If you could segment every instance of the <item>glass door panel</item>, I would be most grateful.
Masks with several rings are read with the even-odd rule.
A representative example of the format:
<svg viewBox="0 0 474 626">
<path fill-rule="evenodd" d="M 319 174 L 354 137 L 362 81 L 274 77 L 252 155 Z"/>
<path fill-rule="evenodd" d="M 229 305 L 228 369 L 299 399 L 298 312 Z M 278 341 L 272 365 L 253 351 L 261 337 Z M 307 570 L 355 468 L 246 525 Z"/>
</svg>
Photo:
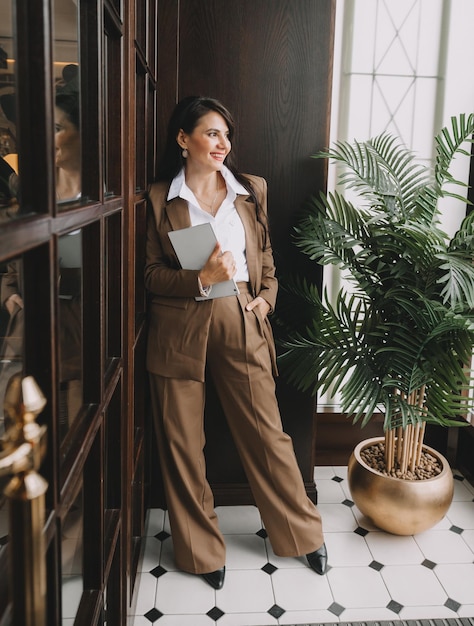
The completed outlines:
<svg viewBox="0 0 474 626">
<path fill-rule="evenodd" d="M 82 348 L 83 336 L 82 307 L 82 232 L 79 228 L 58 238 L 59 286 L 59 375 L 60 403 L 59 424 L 60 439 L 63 440 L 78 415 L 83 403 L 82 383 L 83 379 Z"/>
<path fill-rule="evenodd" d="M 81 491 L 68 513 L 62 525 L 61 555 L 62 575 L 62 613 L 64 626 L 72 624 L 76 615 L 83 592 L 83 499 Z"/>
<path fill-rule="evenodd" d="M 1 300 L 0 317 L 0 437 L 5 433 L 4 414 L 4 397 L 7 384 L 12 375 L 23 370 L 23 352 L 24 316 L 22 290 L 22 258 L 17 258 L 6 263 L 0 264 L 0 296 Z"/>
<path fill-rule="evenodd" d="M 117 303 L 122 301 L 122 277 L 120 269 L 120 256 L 122 248 L 122 213 L 115 213 L 106 219 L 105 223 L 106 243 L 105 268 L 106 276 L 106 368 L 108 368 L 114 359 L 121 357 L 122 353 L 122 311 L 117 307 Z"/>
<path fill-rule="evenodd" d="M 107 8 L 105 8 L 104 19 L 105 78 L 104 83 L 104 116 L 103 120 L 104 136 L 104 158 L 105 192 L 107 197 L 121 194 L 122 186 L 121 162 L 122 156 L 121 144 L 122 124 L 121 111 L 116 104 L 121 101 L 121 93 L 122 87 L 117 78 L 121 73 L 122 59 L 122 25 Z"/>
<path fill-rule="evenodd" d="M 15 44 L 12 9 L 12 0 L 0 0 L 0 135 L 0 224 L 20 217 L 19 202 L 18 156 L 17 149 L 17 127 L 15 62 L 14 57 Z"/>
<path fill-rule="evenodd" d="M 80 78 L 78 32 L 78 10 L 77 3 L 72 0 L 55 0 L 54 8 L 53 68 L 55 107 L 54 112 L 55 136 L 56 198 L 59 210 L 65 210 L 71 202 L 79 200 L 81 196 L 81 165 Z"/>
<path fill-rule="evenodd" d="M 4 406 L 5 396 L 8 384 L 12 377 L 23 370 L 24 352 L 24 316 L 23 293 L 23 262 L 21 258 L 16 258 L 0 265 L 0 405 L 0 437 L 4 437 L 11 423 L 11 418 L 7 413 Z M 7 504 L 3 491 L 11 476 L 5 476 L 0 479 L 0 568 L 7 566 L 7 548 L 9 533 L 9 520 Z M 9 593 L 0 580 L 0 623 L 8 602 L 4 594 Z"/>
</svg>

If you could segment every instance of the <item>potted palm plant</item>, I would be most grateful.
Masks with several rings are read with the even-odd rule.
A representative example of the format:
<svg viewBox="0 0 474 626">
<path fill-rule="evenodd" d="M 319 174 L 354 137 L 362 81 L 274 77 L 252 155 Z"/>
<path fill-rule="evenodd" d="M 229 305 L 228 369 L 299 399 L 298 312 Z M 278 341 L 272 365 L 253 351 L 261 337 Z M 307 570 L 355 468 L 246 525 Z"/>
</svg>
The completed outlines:
<svg viewBox="0 0 474 626">
<path fill-rule="evenodd" d="M 454 192 L 462 184 L 449 173 L 453 158 L 464 150 L 474 133 L 474 114 L 458 116 L 436 136 L 436 160 L 433 169 L 418 163 L 413 153 L 394 136 L 384 133 L 365 142 L 337 142 L 333 148 L 314 156 L 334 160 L 341 169 L 339 180 L 342 190 L 310 198 L 303 210 L 294 232 L 296 246 L 316 264 L 339 267 L 345 280 L 332 302 L 304 277 L 282 278 L 283 308 L 278 321 L 284 331 L 279 359 L 281 373 L 300 389 L 339 394 L 342 411 L 364 427 L 376 414 L 384 417 L 384 439 L 364 441 L 355 450 L 349 462 L 349 483 L 355 504 L 378 526 L 399 534 L 412 534 L 432 525 L 443 516 L 452 499 L 452 474 L 444 457 L 423 443 L 426 423 L 458 427 L 473 407 L 471 361 L 474 338 L 474 212 L 470 212 L 452 238 L 441 230 L 439 200 L 444 196 L 464 197 Z M 395 497 L 394 509 L 385 501 L 375 501 L 376 490 Z M 296 327 L 284 319 L 287 305 L 298 312 Z M 428 513 L 423 499 L 429 490 L 436 501 Z M 401 496 L 402 482 L 414 493 Z M 400 500 L 404 500 L 408 510 L 400 509 Z M 374 487 L 383 477 L 384 486 Z"/>
</svg>

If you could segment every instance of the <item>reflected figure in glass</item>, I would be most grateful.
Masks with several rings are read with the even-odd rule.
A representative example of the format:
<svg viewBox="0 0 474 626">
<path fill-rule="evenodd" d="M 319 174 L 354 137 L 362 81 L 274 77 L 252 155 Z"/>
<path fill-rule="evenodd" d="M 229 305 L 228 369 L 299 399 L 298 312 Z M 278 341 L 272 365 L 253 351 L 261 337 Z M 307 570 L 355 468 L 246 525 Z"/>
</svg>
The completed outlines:
<svg viewBox="0 0 474 626">
<path fill-rule="evenodd" d="M 17 140 L 17 126 L 15 85 L 14 36 L 12 16 L 12 0 L 0 0 L 0 14 L 2 18 L 0 22 L 0 222 L 7 221 L 19 216 L 18 169 Z"/>
<path fill-rule="evenodd" d="M 79 200 L 81 196 L 81 148 L 80 125 L 80 78 L 78 24 L 78 0 L 56 0 L 53 4 L 53 72 L 55 103 L 54 117 L 55 129 L 56 200 L 58 210 L 63 211 L 70 208 L 69 203 Z"/>
<path fill-rule="evenodd" d="M 81 598 L 83 590 L 83 562 L 84 558 L 83 537 L 83 523 L 84 519 L 83 502 L 83 491 L 81 490 L 76 500 L 68 512 L 64 520 L 62 528 L 62 543 L 61 548 L 62 570 L 63 618 L 72 621 L 76 614 Z"/>
<path fill-rule="evenodd" d="M 0 301 L 1 305 L 0 314 L 0 435 L 4 435 L 4 395 L 9 380 L 16 373 L 22 371 L 23 365 L 24 309 L 21 285 L 22 281 L 22 262 L 19 258 L 0 265 Z"/>
<path fill-rule="evenodd" d="M 58 203 L 79 199 L 81 195 L 81 148 L 80 125 L 79 96 L 78 91 L 60 91 L 56 94 L 55 103 L 55 154 L 56 176 L 56 196 Z"/>
<path fill-rule="evenodd" d="M 60 373 L 60 431 L 61 439 L 65 436 L 72 422 L 77 416 L 82 405 L 82 268 L 82 230 L 76 230 L 60 237 L 58 242 L 59 250 L 59 270 L 60 274 L 59 293 L 59 345 L 60 353 L 59 357 Z"/>
</svg>

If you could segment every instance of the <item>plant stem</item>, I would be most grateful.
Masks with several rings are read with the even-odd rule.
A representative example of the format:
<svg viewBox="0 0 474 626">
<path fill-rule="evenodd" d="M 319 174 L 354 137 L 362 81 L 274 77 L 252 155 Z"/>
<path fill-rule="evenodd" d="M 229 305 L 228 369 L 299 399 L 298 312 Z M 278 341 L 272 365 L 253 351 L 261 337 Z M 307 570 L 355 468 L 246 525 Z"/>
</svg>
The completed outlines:
<svg viewBox="0 0 474 626">
<path fill-rule="evenodd" d="M 408 467 L 413 473 L 420 462 L 422 452 L 426 422 L 422 422 L 418 422 L 414 425 L 410 423 L 404 428 L 401 426 L 391 429 L 387 429 L 385 433 L 385 461 L 387 473 L 392 471 L 397 463 L 402 474 L 406 473 Z M 416 405 L 421 410 L 423 405 L 425 392 L 424 384 L 421 388 L 410 393 L 407 399 L 408 403 L 413 406 Z M 405 397 L 404 392 L 394 391 L 400 395 L 402 401 Z"/>
</svg>

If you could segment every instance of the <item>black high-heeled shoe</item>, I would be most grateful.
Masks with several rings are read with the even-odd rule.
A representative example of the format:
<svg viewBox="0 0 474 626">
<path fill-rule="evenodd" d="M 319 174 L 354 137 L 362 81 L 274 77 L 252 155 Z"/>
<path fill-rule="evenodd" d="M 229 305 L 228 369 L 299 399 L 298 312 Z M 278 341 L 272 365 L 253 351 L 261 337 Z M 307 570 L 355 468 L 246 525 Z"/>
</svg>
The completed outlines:
<svg viewBox="0 0 474 626">
<path fill-rule="evenodd" d="M 327 550 L 324 542 L 321 547 L 317 550 L 306 555 L 307 560 L 310 567 L 317 573 L 321 575 L 324 575 L 327 569 Z"/>
<path fill-rule="evenodd" d="M 201 577 L 212 587 L 217 590 L 221 589 L 223 587 L 225 576 L 225 566 L 217 570 L 209 573 L 201 574 Z"/>
</svg>

